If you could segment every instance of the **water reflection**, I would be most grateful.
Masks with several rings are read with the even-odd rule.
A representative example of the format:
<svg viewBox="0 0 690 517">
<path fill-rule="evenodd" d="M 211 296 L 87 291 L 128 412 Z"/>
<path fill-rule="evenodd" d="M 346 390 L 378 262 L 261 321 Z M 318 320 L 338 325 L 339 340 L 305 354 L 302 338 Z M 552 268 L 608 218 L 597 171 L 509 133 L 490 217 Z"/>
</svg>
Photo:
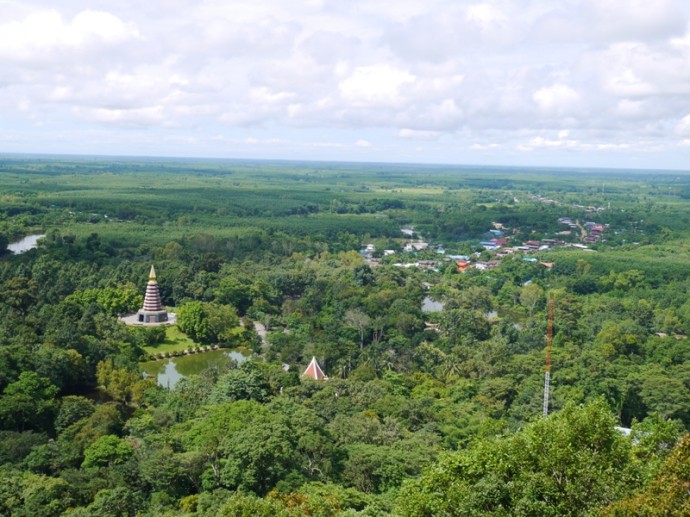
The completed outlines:
<svg viewBox="0 0 690 517">
<path fill-rule="evenodd" d="M 8 244 L 7 249 L 11 252 L 15 254 L 20 254 L 30 250 L 36 248 L 38 240 L 46 236 L 44 234 L 32 234 L 25 237 L 18 241 Z"/>
<path fill-rule="evenodd" d="M 192 355 L 176 357 L 163 360 L 145 362 L 140 365 L 142 372 L 147 376 L 156 376 L 158 384 L 164 387 L 174 388 L 179 380 L 190 375 L 198 374 L 214 365 L 220 364 L 231 359 L 241 363 L 247 360 L 251 355 L 250 351 L 238 350 L 216 350 Z"/>
</svg>

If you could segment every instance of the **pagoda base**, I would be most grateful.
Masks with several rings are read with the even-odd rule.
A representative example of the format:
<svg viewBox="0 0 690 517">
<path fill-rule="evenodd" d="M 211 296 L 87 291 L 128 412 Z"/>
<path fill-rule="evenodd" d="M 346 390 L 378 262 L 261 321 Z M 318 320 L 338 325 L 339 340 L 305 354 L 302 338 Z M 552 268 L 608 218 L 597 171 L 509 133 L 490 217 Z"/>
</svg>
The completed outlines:
<svg viewBox="0 0 690 517">
<path fill-rule="evenodd" d="M 160 311 L 150 311 L 140 310 L 137 314 L 137 322 L 145 324 L 150 323 L 155 323 L 162 324 L 168 322 L 168 312 L 164 310 Z"/>
<path fill-rule="evenodd" d="M 151 317 L 154 313 L 150 311 L 148 313 L 149 319 L 146 318 L 147 314 L 144 314 L 142 319 L 140 319 L 141 310 L 140 312 L 119 317 L 118 320 L 127 325 L 132 326 L 151 326 L 172 325 L 176 324 L 176 313 L 167 313 L 167 318 L 165 319 Z"/>
</svg>

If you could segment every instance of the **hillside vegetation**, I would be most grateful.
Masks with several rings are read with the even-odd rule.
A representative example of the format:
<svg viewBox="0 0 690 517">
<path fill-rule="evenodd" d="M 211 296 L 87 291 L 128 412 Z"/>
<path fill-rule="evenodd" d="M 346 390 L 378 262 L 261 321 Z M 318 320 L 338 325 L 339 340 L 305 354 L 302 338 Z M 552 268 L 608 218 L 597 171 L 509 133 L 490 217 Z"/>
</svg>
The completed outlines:
<svg viewBox="0 0 690 517">
<path fill-rule="evenodd" d="M 537 170 L 401 165 L 191 160 L 3 157 L 0 166 L 0 515 L 142 516 L 175 515 L 412 515 L 680 515 L 688 512 L 690 397 L 690 176 L 665 172 Z M 252 359 L 238 365 L 228 358 L 168 389 L 141 375 L 141 364 L 160 353 L 215 346 L 253 350 Z M 139 310 L 152 263 L 156 267 L 162 300 L 180 315 L 179 326 L 165 332 L 124 326 L 117 316 Z M 548 299 L 554 299 L 550 416 L 542 417 Z M 46 234 L 37 248 L 17 256 L 5 251 L 8 243 L 31 233 Z M 314 355 L 330 379 L 316 382 L 299 376 Z M 431 299 L 442 304 L 437 312 L 422 310 Z M 254 321 L 266 328 L 265 342 L 256 332 Z"/>
</svg>

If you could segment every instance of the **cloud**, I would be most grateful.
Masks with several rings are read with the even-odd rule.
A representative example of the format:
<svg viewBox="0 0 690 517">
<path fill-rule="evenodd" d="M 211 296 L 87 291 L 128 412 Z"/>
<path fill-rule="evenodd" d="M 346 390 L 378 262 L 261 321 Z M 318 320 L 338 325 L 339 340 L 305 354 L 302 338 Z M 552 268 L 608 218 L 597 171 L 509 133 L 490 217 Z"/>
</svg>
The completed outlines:
<svg viewBox="0 0 690 517">
<path fill-rule="evenodd" d="M 577 91 L 567 85 L 561 84 L 556 84 L 551 86 L 542 88 L 538 90 L 533 94 L 533 98 L 540 110 L 546 113 L 560 115 L 571 113 L 579 107 L 581 98 Z"/>
<path fill-rule="evenodd" d="M 490 151 L 500 149 L 502 146 L 499 144 L 493 143 L 485 144 L 475 143 L 470 146 L 471 151 L 472 150 L 483 151 Z"/>
<path fill-rule="evenodd" d="M 69 53 L 83 51 L 89 47 L 115 45 L 141 37 L 135 24 L 124 22 L 116 16 L 108 12 L 88 10 L 81 11 L 69 21 L 65 21 L 61 13 L 53 9 L 33 12 L 20 21 L 13 21 L 0 25 L 0 58 L 15 61 L 46 61 L 59 52 Z"/>
<path fill-rule="evenodd" d="M 74 108 L 75 115 L 83 119 L 99 123 L 114 124 L 130 126 L 144 126 L 162 122 L 164 118 L 163 106 L 152 106 L 143 108 L 129 109 L 103 108 Z"/>
<path fill-rule="evenodd" d="M 505 14 L 498 8 L 494 5 L 487 3 L 470 5 L 466 11 L 466 19 L 480 27 L 483 30 L 491 30 L 507 26 L 508 19 Z"/>
<path fill-rule="evenodd" d="M 601 142 L 584 142 L 570 137 L 570 131 L 560 131 L 555 139 L 542 136 L 538 136 L 531 138 L 528 142 L 520 144 L 515 148 L 519 151 L 528 152 L 543 150 L 561 150 L 585 152 L 598 151 L 617 151 L 628 150 L 631 146 L 627 143 Z"/>
<path fill-rule="evenodd" d="M 154 150 L 156 145 L 189 146 L 187 154 L 228 152 L 224 145 L 258 147 L 243 141 L 249 131 L 265 151 L 288 153 L 309 149 L 358 150 L 358 155 L 395 159 L 411 154 L 410 140 L 433 142 L 420 147 L 414 159 L 462 161 L 464 151 L 491 151 L 491 157 L 521 149 L 533 156 L 577 152 L 620 157 L 619 148 L 665 153 L 690 138 L 686 116 L 690 93 L 690 4 L 681 0 L 573 0 L 565 3 L 546 0 L 427 0 L 310 1 L 262 0 L 247 2 L 172 0 L 97 2 L 58 0 L 46 8 L 37 2 L 9 3 L 0 20 L 0 132 L 22 149 L 54 140 L 81 149 L 91 144 L 94 152 L 114 152 L 105 146 L 123 142 L 123 153 L 136 141 Z M 84 138 L 90 131 L 99 138 Z"/>
<path fill-rule="evenodd" d="M 416 78 L 406 70 L 385 63 L 369 66 L 357 67 L 348 77 L 341 81 L 339 87 L 340 93 L 345 101 L 355 106 L 376 106 L 380 107 L 399 104 L 403 97 L 403 87 L 414 82 Z"/>
<path fill-rule="evenodd" d="M 438 131 L 416 130 L 407 128 L 404 128 L 399 130 L 397 134 L 400 138 L 416 140 L 436 140 L 440 137 L 442 133 Z"/>
<path fill-rule="evenodd" d="M 680 119 L 676 126 L 676 132 L 680 135 L 686 137 L 690 136 L 690 114 Z"/>
<path fill-rule="evenodd" d="M 685 22 L 680 2 L 673 0 L 656 0 L 652 2 L 645 0 L 588 0 L 583 6 L 592 21 L 590 26 L 595 34 L 604 39 L 628 40 L 651 39 L 664 39 L 679 33 L 685 29 Z"/>
</svg>

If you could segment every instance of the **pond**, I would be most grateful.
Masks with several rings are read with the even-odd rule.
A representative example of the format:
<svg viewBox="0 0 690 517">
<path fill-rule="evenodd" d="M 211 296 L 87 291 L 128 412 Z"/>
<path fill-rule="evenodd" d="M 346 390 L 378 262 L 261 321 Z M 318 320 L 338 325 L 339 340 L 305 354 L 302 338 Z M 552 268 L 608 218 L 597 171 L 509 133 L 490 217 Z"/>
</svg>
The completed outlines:
<svg viewBox="0 0 690 517">
<path fill-rule="evenodd" d="M 442 311 L 444 307 L 444 303 L 437 301 L 427 295 L 423 300 L 421 310 L 424 312 L 438 312 Z"/>
<path fill-rule="evenodd" d="M 233 359 L 239 363 L 246 361 L 251 356 L 251 352 L 243 350 L 217 350 L 213 351 L 171 358 L 163 360 L 143 362 L 140 367 L 145 376 L 156 376 L 158 384 L 164 387 L 170 388 L 174 388 L 178 381 L 187 376 L 201 373 L 203 371 L 227 358 Z"/>
<path fill-rule="evenodd" d="M 26 236 L 18 241 L 8 244 L 7 249 L 11 252 L 15 254 L 20 254 L 30 250 L 36 248 L 38 240 L 46 236 L 43 234 L 32 234 L 27 236 Z"/>
</svg>

